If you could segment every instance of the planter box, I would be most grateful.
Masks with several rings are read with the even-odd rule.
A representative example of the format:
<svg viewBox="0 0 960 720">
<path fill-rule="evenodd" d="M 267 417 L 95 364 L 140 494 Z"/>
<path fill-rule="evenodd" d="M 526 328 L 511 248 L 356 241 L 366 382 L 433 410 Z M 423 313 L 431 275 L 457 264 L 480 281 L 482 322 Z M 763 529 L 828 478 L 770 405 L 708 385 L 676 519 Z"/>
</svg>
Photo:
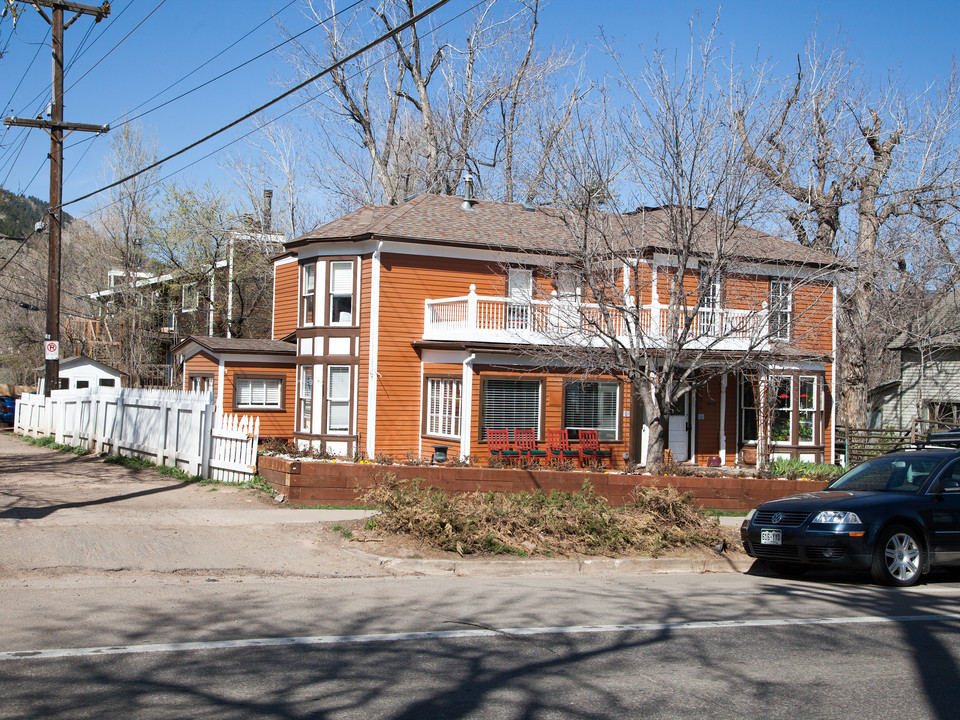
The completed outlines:
<svg viewBox="0 0 960 720">
<path fill-rule="evenodd" d="M 382 465 L 286 459 L 259 455 L 258 472 L 274 489 L 287 495 L 290 502 L 307 505 L 322 504 L 339 505 L 358 504 L 365 490 L 385 476 L 393 476 L 402 481 L 422 479 L 427 486 L 432 486 L 454 493 L 481 491 L 514 492 L 535 490 L 576 492 L 589 480 L 597 494 L 613 505 L 630 503 L 635 486 L 673 486 L 684 492 L 690 492 L 700 505 L 711 509 L 746 511 L 763 502 L 792 494 L 824 489 L 826 482 L 797 481 L 727 477 L 670 477 L 550 470 L 497 469 L 481 467 L 465 467 Z"/>
</svg>

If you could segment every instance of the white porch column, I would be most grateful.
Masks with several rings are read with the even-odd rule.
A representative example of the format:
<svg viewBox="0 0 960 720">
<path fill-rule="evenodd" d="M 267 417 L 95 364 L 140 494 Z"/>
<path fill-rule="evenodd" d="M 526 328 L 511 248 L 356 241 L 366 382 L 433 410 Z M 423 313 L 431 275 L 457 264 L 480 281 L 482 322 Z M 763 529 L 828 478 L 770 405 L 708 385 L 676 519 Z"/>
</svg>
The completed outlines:
<svg viewBox="0 0 960 720">
<path fill-rule="evenodd" d="M 725 426 L 726 408 L 727 388 L 728 374 L 724 373 L 720 379 L 720 399 L 719 448 L 720 462 L 721 466 L 726 466 L 726 438 L 725 434 L 726 430 Z"/>
<path fill-rule="evenodd" d="M 367 457 L 371 459 L 376 455 L 376 417 L 377 401 L 379 329 L 381 258 L 382 241 L 373 254 L 371 262 L 370 307 L 368 369 L 367 395 L 366 450 Z"/>
<path fill-rule="evenodd" d="M 471 450 L 472 424 L 473 375 L 472 364 L 476 357 L 476 353 L 471 353 L 463 362 L 462 379 L 460 451 L 461 458 L 469 457 Z"/>
</svg>

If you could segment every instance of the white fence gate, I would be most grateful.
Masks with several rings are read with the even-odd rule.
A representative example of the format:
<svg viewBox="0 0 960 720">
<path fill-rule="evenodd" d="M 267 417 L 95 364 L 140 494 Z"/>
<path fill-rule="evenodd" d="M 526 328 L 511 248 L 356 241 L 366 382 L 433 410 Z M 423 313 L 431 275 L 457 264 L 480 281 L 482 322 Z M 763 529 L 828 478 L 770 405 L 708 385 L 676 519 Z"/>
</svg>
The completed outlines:
<svg viewBox="0 0 960 720">
<path fill-rule="evenodd" d="M 59 444 L 85 447 L 93 452 L 142 457 L 158 464 L 180 468 L 194 475 L 226 482 L 241 482 L 256 474 L 256 458 L 260 418 L 218 414 L 211 392 L 122 389 L 54 390 L 49 398 L 34 394 L 22 394 L 16 405 L 14 429 L 16 433 L 35 437 L 52 435 Z"/>
</svg>

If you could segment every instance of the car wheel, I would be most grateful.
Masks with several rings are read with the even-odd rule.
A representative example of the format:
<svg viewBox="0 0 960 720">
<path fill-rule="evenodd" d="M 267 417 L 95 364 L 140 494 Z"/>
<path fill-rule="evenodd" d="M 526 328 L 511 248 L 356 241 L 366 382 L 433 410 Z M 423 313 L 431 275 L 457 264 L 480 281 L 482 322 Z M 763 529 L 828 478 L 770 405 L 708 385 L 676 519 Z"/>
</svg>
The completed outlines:
<svg viewBox="0 0 960 720">
<path fill-rule="evenodd" d="M 767 562 L 771 570 L 778 575 L 786 577 L 797 577 L 802 575 L 809 569 L 805 566 L 797 563 L 783 562 Z"/>
<path fill-rule="evenodd" d="M 872 577 L 880 584 L 904 587 L 913 585 L 919 581 L 924 564 L 924 549 L 915 531 L 903 526 L 891 526 L 881 531 L 874 546 L 873 560 L 871 570 Z"/>
</svg>

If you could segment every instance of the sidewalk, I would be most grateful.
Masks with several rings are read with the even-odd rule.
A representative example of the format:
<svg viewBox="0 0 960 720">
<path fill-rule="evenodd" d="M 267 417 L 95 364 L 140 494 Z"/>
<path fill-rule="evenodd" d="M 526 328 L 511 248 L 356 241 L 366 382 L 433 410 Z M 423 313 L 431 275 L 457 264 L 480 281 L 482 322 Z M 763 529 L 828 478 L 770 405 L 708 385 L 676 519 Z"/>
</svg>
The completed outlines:
<svg viewBox="0 0 960 720">
<path fill-rule="evenodd" d="M 750 566 L 743 558 L 720 556 L 713 558 L 549 560 L 467 558 L 452 560 L 386 557 L 366 551 L 371 547 L 350 542 L 332 527 L 341 522 L 365 519 L 374 513 L 366 510 L 291 509 L 253 491 L 221 485 L 184 484 L 160 476 L 151 469 L 137 470 L 106 464 L 96 458 L 74 456 L 31 446 L 12 436 L 0 434 L 0 582 L 32 573 L 150 572 L 155 573 L 283 575 L 310 577 L 367 577 L 405 575 L 493 576 L 498 575 L 631 575 L 655 572 L 742 572 Z M 723 518 L 723 525 L 739 525 L 740 518 Z"/>
</svg>

